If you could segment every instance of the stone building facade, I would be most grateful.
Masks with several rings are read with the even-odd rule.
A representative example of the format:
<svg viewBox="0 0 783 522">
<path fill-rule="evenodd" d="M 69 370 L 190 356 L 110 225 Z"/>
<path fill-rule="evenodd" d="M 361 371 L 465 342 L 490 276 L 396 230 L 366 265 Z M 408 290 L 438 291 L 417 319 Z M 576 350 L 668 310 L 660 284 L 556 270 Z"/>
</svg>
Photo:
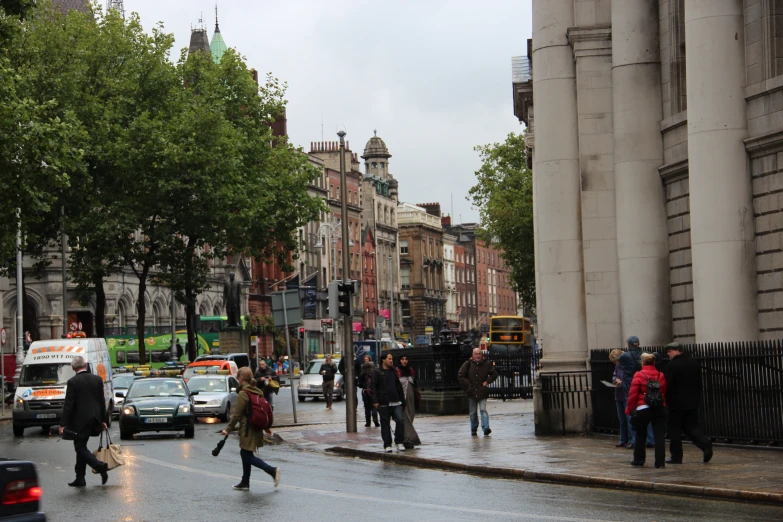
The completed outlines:
<svg viewBox="0 0 783 522">
<path fill-rule="evenodd" d="M 783 58 L 781 54 L 783 3 L 777 0 L 533 0 L 533 37 L 526 56 L 513 59 L 514 112 L 526 125 L 534 176 L 538 320 L 544 351 L 544 369 L 584 369 L 587 349 L 619 347 L 628 335 L 637 335 L 643 344 L 742 341 L 778 338 L 783 328 L 783 259 L 780 234 L 783 229 L 783 203 L 780 199 L 783 148 Z"/>
<path fill-rule="evenodd" d="M 458 299 L 456 275 L 455 256 L 456 236 L 444 232 L 443 239 L 443 247 L 444 251 L 443 255 L 444 267 L 444 288 L 446 292 L 446 307 L 445 311 L 448 329 L 455 331 L 459 331 L 459 316 L 457 310 L 457 297 Z"/>
</svg>

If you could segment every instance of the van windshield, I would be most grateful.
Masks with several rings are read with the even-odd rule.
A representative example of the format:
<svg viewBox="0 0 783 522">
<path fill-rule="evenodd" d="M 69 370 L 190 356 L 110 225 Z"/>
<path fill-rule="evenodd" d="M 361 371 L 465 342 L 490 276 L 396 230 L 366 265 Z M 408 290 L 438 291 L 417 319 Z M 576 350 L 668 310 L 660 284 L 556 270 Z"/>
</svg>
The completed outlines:
<svg viewBox="0 0 783 522">
<path fill-rule="evenodd" d="M 20 386 L 62 385 L 66 384 L 68 380 L 75 375 L 75 373 L 69 363 L 49 363 L 45 364 L 39 364 L 23 365 L 20 375 Z"/>
</svg>

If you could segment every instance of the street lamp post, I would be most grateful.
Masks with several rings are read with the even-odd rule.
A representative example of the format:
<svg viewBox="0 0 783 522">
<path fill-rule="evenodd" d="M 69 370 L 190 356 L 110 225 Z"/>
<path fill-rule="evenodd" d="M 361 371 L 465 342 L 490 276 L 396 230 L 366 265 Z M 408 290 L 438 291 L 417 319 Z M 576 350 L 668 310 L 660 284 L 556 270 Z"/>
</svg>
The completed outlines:
<svg viewBox="0 0 783 522">
<path fill-rule="evenodd" d="M 325 223 L 321 224 L 318 230 L 318 234 L 319 238 L 314 248 L 323 249 L 324 247 L 320 239 L 324 234 L 328 237 L 332 245 L 332 256 L 331 254 L 333 269 L 333 280 L 337 280 L 337 240 L 340 235 L 341 220 L 336 223 Z M 334 332 L 333 336 L 336 341 L 339 337 L 338 332 L 339 330 L 337 322 L 333 327 Z M 334 349 L 339 346 L 336 342 Z M 333 350 L 328 353 L 333 353 Z"/>
<path fill-rule="evenodd" d="M 394 315 L 393 278 L 393 254 L 389 254 L 389 259 L 390 293 L 390 336 L 393 344 L 395 343 L 394 324 Z"/>
<path fill-rule="evenodd" d="M 356 398 L 356 388 L 354 384 L 354 355 L 351 324 L 352 318 L 347 312 L 344 317 L 344 343 L 343 354 L 345 362 L 346 375 L 344 380 L 346 389 L 346 432 L 351 433 L 357 432 L 357 424 L 355 404 Z M 347 202 L 348 198 L 345 159 L 345 132 L 341 130 L 337 134 L 339 138 L 341 202 L 343 265 L 343 282 L 347 283 L 350 279 L 350 247 L 349 226 Z M 349 297 L 353 300 L 353 294 Z"/>
<path fill-rule="evenodd" d="M 23 305 L 23 273 L 21 215 L 20 209 L 17 209 L 17 217 L 18 225 L 16 247 L 16 276 L 17 298 L 17 315 L 16 319 L 17 333 L 17 337 L 16 370 L 14 380 L 18 383 L 18 379 L 24 359 L 24 341 L 25 335 L 24 331 L 23 316 L 24 312 Z"/>
</svg>

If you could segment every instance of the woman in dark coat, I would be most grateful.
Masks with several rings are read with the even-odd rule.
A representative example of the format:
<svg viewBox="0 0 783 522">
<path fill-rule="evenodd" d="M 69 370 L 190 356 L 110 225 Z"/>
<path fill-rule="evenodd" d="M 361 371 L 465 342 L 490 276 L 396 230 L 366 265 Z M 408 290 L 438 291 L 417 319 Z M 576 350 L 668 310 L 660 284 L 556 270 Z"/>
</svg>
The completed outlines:
<svg viewBox="0 0 783 522">
<path fill-rule="evenodd" d="M 645 353 L 641 355 L 642 369 L 634 374 L 628 395 L 626 414 L 630 415 L 636 411 L 634 424 L 637 433 L 646 434 L 648 424 L 652 426 L 655 442 L 655 468 L 665 468 L 665 444 L 666 404 L 665 400 L 666 390 L 666 381 L 664 375 L 656 369 L 654 354 Z M 630 465 L 637 467 L 643 466 L 645 462 L 646 452 L 645 448 L 646 442 L 643 436 L 636 438 L 634 450 L 634 459 Z M 648 389 L 648 383 L 659 382 L 662 405 L 658 406 L 651 406 L 647 404 L 646 396 Z"/>
<path fill-rule="evenodd" d="M 405 395 L 404 402 L 405 407 L 403 413 L 405 430 L 404 431 L 405 436 L 404 445 L 406 449 L 410 449 L 421 444 L 418 434 L 413 425 L 416 411 L 416 397 L 417 391 L 414 370 L 408 366 L 409 362 L 407 355 L 403 355 L 400 360 L 400 365 L 396 370 Z"/>
<path fill-rule="evenodd" d="M 370 392 L 371 375 L 375 367 L 371 361 L 370 356 L 366 355 L 364 358 L 364 362 L 361 367 L 361 371 L 358 377 L 358 386 L 361 391 L 362 399 L 364 406 L 366 422 L 365 427 L 371 427 L 371 417 L 376 427 L 380 426 L 378 418 L 378 411 L 373 405 Z"/>
<path fill-rule="evenodd" d="M 250 425 L 249 418 L 250 411 L 249 404 L 250 398 L 249 394 L 263 396 L 263 392 L 255 386 L 255 382 L 252 376 L 252 371 L 247 367 L 242 367 L 237 374 L 237 379 L 240 385 L 237 402 L 232 418 L 225 430 L 221 430 L 224 436 L 238 427 L 240 454 L 242 459 L 243 471 L 241 482 L 233 487 L 238 490 L 249 490 L 249 482 L 252 466 L 260 468 L 273 478 L 275 487 L 279 485 L 280 475 L 280 468 L 270 466 L 256 455 L 257 450 L 264 445 L 263 432 Z"/>
</svg>

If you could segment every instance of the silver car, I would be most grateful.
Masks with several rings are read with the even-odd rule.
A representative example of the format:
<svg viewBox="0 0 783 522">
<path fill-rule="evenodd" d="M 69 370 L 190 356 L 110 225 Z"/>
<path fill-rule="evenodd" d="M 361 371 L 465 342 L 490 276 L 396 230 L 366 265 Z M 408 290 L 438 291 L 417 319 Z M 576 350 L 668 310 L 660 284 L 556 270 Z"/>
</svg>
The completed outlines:
<svg viewBox="0 0 783 522">
<path fill-rule="evenodd" d="M 300 376 L 297 388 L 297 393 L 299 402 L 303 402 L 307 397 L 311 397 L 315 400 L 324 397 L 323 390 L 323 377 L 320 373 L 322 364 L 326 360 L 322 358 L 317 358 L 308 362 L 304 373 Z M 332 393 L 335 400 L 342 400 L 345 395 L 345 389 L 343 383 L 343 375 L 338 372 L 335 377 Z M 332 360 L 337 367 L 339 365 L 340 359 L 338 358 Z"/>
<path fill-rule="evenodd" d="M 132 382 L 139 377 L 131 373 L 115 373 L 112 379 L 114 394 L 113 408 L 112 415 L 119 417 L 122 406 L 129 387 Z"/>
<path fill-rule="evenodd" d="M 231 375 L 195 375 L 188 380 L 187 385 L 191 392 L 196 391 L 200 392 L 194 398 L 194 412 L 197 417 L 218 417 L 223 423 L 230 419 L 232 410 L 236 407 L 239 382 Z"/>
</svg>

